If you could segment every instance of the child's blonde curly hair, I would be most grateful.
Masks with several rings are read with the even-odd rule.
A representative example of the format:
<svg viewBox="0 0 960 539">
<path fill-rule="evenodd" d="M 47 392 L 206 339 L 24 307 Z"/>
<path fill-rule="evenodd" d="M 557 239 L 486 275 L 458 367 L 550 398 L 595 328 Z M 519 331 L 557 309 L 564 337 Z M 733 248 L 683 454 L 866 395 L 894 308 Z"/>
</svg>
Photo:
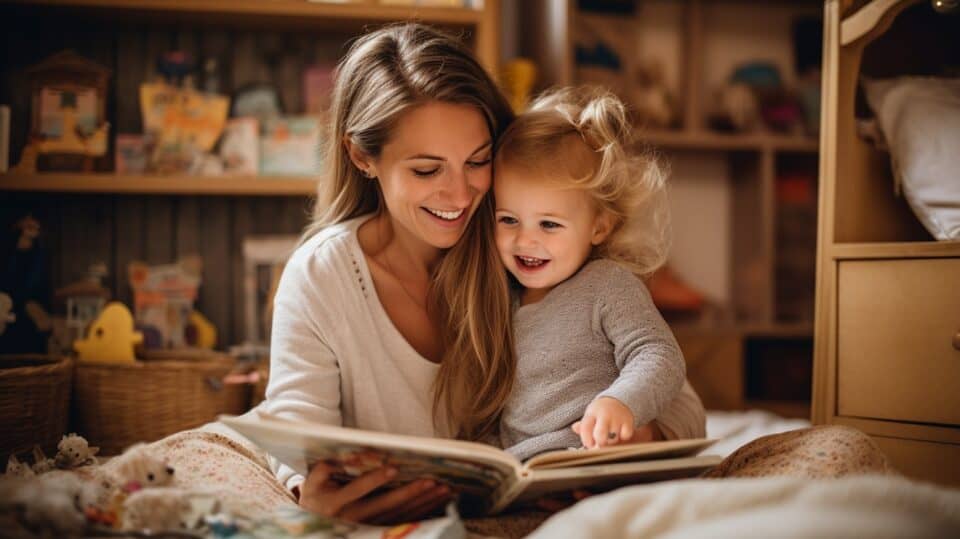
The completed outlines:
<svg viewBox="0 0 960 539">
<path fill-rule="evenodd" d="M 496 167 L 513 167 L 587 191 L 600 209 L 607 212 L 614 218 L 614 226 L 604 242 L 593 249 L 592 258 L 607 258 L 623 264 L 640 277 L 650 275 L 665 262 L 669 246 L 669 212 L 665 184 L 666 173 L 653 156 L 638 149 L 633 136 L 633 128 L 623 103 L 610 92 L 594 87 L 576 87 L 549 91 L 536 99 L 527 111 L 516 119 L 497 142 Z"/>
</svg>

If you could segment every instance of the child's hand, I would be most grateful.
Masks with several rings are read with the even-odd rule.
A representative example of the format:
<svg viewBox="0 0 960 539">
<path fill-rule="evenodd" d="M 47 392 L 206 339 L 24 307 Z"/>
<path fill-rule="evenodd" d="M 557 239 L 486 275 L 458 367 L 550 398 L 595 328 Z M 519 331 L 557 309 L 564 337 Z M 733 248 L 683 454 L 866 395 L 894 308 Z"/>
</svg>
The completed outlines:
<svg viewBox="0 0 960 539">
<path fill-rule="evenodd" d="M 617 399 L 610 397 L 602 397 L 595 400 L 587 407 L 583 419 L 573 424 L 572 428 L 575 433 L 579 434 L 584 447 L 591 448 L 614 445 L 618 443 L 631 441 L 634 434 L 634 417 L 629 409 Z"/>
</svg>

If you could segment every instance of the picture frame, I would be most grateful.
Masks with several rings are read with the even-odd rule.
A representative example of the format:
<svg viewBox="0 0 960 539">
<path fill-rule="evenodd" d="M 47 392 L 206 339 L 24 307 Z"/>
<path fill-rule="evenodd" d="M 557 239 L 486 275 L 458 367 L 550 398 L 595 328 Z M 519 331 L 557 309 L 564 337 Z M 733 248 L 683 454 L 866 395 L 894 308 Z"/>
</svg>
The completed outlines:
<svg viewBox="0 0 960 539">
<path fill-rule="evenodd" d="M 300 235 L 270 235 L 268 236 L 250 236 L 243 240 L 243 259 L 244 269 L 243 278 L 244 300 L 245 340 L 248 344 L 265 345 L 269 343 L 272 318 L 273 299 L 285 264 L 295 249 L 300 239 Z"/>
</svg>

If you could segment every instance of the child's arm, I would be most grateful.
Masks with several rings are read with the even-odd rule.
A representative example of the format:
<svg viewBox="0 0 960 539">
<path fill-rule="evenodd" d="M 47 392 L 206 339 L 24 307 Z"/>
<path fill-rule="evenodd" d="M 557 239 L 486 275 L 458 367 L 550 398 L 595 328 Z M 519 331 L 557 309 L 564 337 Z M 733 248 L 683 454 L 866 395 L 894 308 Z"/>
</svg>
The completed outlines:
<svg viewBox="0 0 960 539">
<path fill-rule="evenodd" d="M 594 315 L 594 326 L 605 335 L 614 347 L 614 357 L 621 374 L 609 388 L 598 395 L 588 408 L 588 412 L 596 411 L 606 413 L 605 417 L 622 421 L 624 408 L 632 414 L 631 426 L 645 425 L 656 419 L 680 392 L 685 380 L 685 362 L 676 340 L 654 304 L 644 283 L 621 267 L 615 265 L 603 283 L 603 290 Z M 593 440 L 598 446 L 629 439 L 621 432 L 617 438 L 611 439 L 607 429 L 607 437 Z M 602 433 L 595 424 L 593 431 Z"/>
</svg>

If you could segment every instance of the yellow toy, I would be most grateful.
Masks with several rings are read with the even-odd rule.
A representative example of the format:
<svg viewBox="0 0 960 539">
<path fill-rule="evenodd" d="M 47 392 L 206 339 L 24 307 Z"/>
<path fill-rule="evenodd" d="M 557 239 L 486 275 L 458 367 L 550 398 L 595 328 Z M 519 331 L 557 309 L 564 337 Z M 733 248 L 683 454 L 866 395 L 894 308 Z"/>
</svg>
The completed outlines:
<svg viewBox="0 0 960 539">
<path fill-rule="evenodd" d="M 197 311 L 192 311 L 188 322 L 196 329 L 196 346 L 203 349 L 214 349 L 217 339 L 217 328 L 203 315 Z"/>
<path fill-rule="evenodd" d="M 118 302 L 110 302 L 104 309 L 88 330 L 86 339 L 74 341 L 74 347 L 78 353 L 80 361 L 114 362 L 119 363 L 130 363 L 135 361 L 134 346 L 143 342 L 143 333 L 134 330 L 134 323 L 132 314 L 126 306 Z"/>
<path fill-rule="evenodd" d="M 502 85 L 506 92 L 509 101 L 515 113 L 519 114 L 523 112 L 529 102 L 537 75 L 537 68 L 533 62 L 525 58 L 518 58 L 511 61 L 503 68 L 502 79 Z"/>
</svg>

